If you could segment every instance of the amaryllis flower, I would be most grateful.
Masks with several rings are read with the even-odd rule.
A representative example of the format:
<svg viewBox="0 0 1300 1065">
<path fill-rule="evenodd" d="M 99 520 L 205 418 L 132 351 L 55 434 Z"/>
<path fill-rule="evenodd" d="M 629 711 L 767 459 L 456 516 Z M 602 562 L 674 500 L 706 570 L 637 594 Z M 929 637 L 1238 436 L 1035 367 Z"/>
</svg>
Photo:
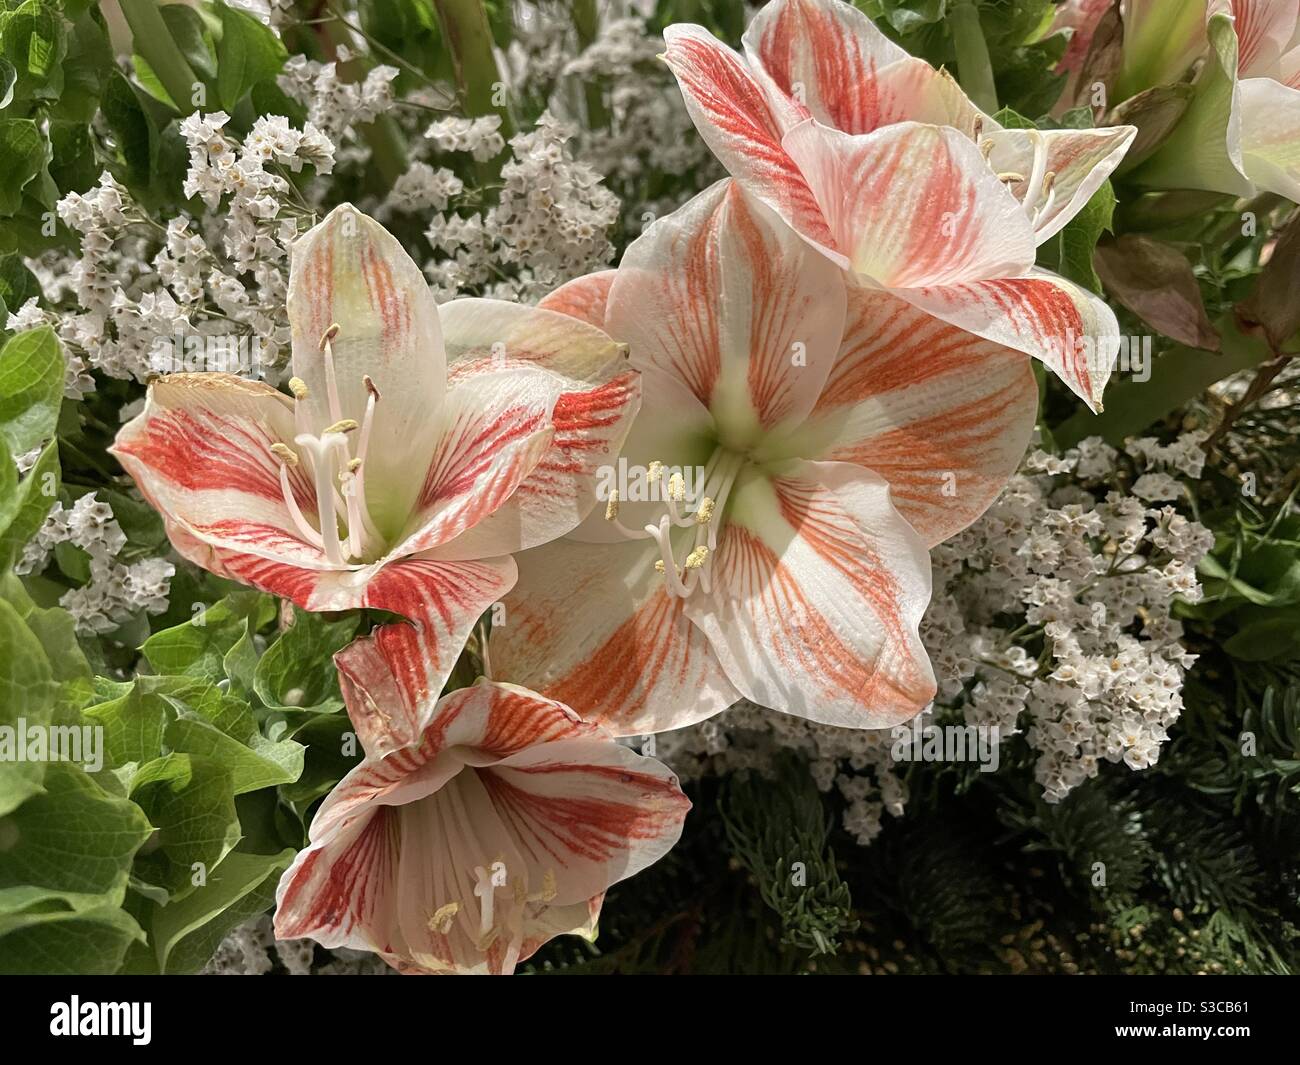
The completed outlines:
<svg viewBox="0 0 1300 1065">
<path fill-rule="evenodd" d="M 1123 0 L 1119 3 L 1123 32 L 1114 97 L 1118 101 L 1156 87 L 1194 79 L 1194 92 L 1185 112 L 1159 151 L 1132 173 L 1135 183 L 1162 188 L 1192 188 L 1244 196 L 1265 190 L 1300 203 L 1300 0 Z M 1074 2 L 1057 17 L 1074 32 L 1069 54 L 1085 55 L 1101 15 L 1112 5 Z"/>
<path fill-rule="evenodd" d="M 864 14 L 839 0 L 775 0 L 760 11 L 744 35 L 744 58 L 695 25 L 669 26 L 665 59 L 678 77 L 690 114 L 704 139 L 733 176 L 838 265 L 953 325 L 1039 358 L 1096 410 L 1120 342 L 1115 318 L 1105 303 L 1079 286 L 1034 266 L 1037 246 L 1058 232 L 1079 211 L 1117 165 L 1136 132 L 1130 127 L 1084 130 L 1005 129 L 971 104 L 950 76 L 909 55 L 882 35 Z"/>
<path fill-rule="evenodd" d="M 416 264 L 380 225 L 345 204 L 302 238 L 293 248 L 288 299 L 292 336 L 291 396 L 262 383 L 219 373 L 174 374 L 151 383 L 145 411 L 123 428 L 112 450 L 165 520 L 172 543 L 183 556 L 213 571 L 322 612 L 367 607 L 391 611 L 417 623 L 387 625 L 377 632 L 417 704 L 420 697 L 439 693 L 473 623 L 513 584 L 517 571 L 508 553 L 549 540 L 573 527 L 594 504 L 594 470 L 618 450 L 638 403 L 639 386 L 621 347 L 595 328 L 557 313 L 488 300 L 459 300 L 438 308 Z M 416 734 L 418 721 L 395 723 L 395 746 Z"/>
<path fill-rule="evenodd" d="M 504 675 L 571 705 L 620 734 L 647 733 L 689 724 L 719 712 L 741 698 L 835 726 L 882 727 L 911 718 L 931 701 L 936 681 L 916 630 L 931 591 L 929 547 L 968 525 L 989 505 L 1021 459 L 1036 417 L 1037 389 L 1028 358 L 949 325 L 886 291 L 859 284 L 803 241 L 739 185 L 726 179 L 651 226 L 628 249 L 617 271 L 598 273 L 563 286 L 542 302 L 598 325 L 630 346 L 633 365 L 642 372 L 643 405 L 612 478 L 616 494 L 570 537 L 520 554 L 520 585 L 505 601 L 508 623 L 491 631 L 491 659 Z"/>
<path fill-rule="evenodd" d="M 605 889 L 659 860 L 678 839 L 689 804 L 668 767 L 621 745 L 559 703 L 512 685 L 482 682 L 442 697 L 430 713 L 390 708 L 383 716 L 425 720 L 415 744 L 383 756 L 369 755 L 328 794 L 312 821 L 309 846 L 301 851 L 278 885 L 275 928 L 278 938 L 310 937 L 324 945 L 374 951 L 404 973 L 508 973 L 554 936 L 571 932 L 592 938 Z M 353 719 L 368 749 L 376 745 L 366 730 L 376 718 L 364 713 Z M 362 692 L 346 677 L 342 688 L 352 712 Z M 378 684 L 363 695 L 369 701 L 385 688 Z M 401 684 L 391 684 L 387 694 L 400 699 Z M 372 655 L 372 664 L 382 672 L 383 661 Z"/>
</svg>

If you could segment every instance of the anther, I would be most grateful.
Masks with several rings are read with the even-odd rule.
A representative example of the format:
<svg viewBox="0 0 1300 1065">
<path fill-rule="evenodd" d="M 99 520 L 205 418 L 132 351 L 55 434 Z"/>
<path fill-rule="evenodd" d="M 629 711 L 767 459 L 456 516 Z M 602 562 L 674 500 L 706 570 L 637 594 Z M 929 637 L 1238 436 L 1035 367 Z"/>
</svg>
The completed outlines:
<svg viewBox="0 0 1300 1065">
<path fill-rule="evenodd" d="M 359 428 L 359 423 L 353 419 L 344 418 L 332 424 L 325 429 L 323 435 L 334 433 L 346 433 L 354 431 Z"/>
<path fill-rule="evenodd" d="M 290 378 L 288 382 L 288 387 L 295 398 L 299 400 L 304 400 L 309 396 L 309 391 L 305 382 L 300 378 L 295 376 Z"/>
<path fill-rule="evenodd" d="M 336 322 L 330 325 L 322 336 L 319 346 L 319 350 L 324 352 L 327 346 L 339 333 L 340 327 Z"/>
<path fill-rule="evenodd" d="M 431 917 L 428 923 L 429 930 L 438 934 L 447 934 L 451 928 L 455 917 L 460 909 L 460 904 L 453 901 L 438 908 Z"/>
<path fill-rule="evenodd" d="M 362 460 L 359 458 L 355 458 L 350 460 L 347 467 L 348 471 L 354 473 L 362 466 Z"/>
<path fill-rule="evenodd" d="M 1022 182 L 1027 180 L 1022 173 L 1008 171 L 999 173 L 997 176 L 999 181 Z"/>
<path fill-rule="evenodd" d="M 619 511 L 619 495 L 617 490 L 611 490 L 610 495 L 605 510 L 605 520 L 609 521 L 613 521 L 617 518 Z"/>
<path fill-rule="evenodd" d="M 369 395 L 377 401 L 381 398 L 380 392 L 369 375 L 363 375 L 363 383 L 365 388 Z"/>
<path fill-rule="evenodd" d="M 297 467 L 299 464 L 299 457 L 292 449 L 282 442 L 276 442 L 271 444 L 270 451 L 290 467 Z"/>
<path fill-rule="evenodd" d="M 696 514 L 696 520 L 698 524 L 705 525 L 711 521 L 715 506 L 715 501 L 710 497 L 705 496 L 702 500 Z"/>
<path fill-rule="evenodd" d="M 693 549 L 688 555 L 684 564 L 685 569 L 690 570 L 700 569 L 704 566 L 708 556 L 709 550 L 707 546 L 701 545 Z"/>
<path fill-rule="evenodd" d="M 668 479 L 667 487 L 669 498 L 676 502 L 682 502 L 685 498 L 685 484 L 683 476 L 680 472 L 674 472 Z"/>
</svg>

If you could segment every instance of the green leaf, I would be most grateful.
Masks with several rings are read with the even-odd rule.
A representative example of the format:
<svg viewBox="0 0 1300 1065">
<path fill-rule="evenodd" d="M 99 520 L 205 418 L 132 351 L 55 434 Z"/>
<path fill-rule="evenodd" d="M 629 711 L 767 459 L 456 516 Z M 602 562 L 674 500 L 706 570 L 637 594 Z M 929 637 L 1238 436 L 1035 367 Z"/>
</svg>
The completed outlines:
<svg viewBox="0 0 1300 1065">
<path fill-rule="evenodd" d="M 0 596 L 17 612 L 41 646 L 49 662 L 52 680 L 58 688 L 52 719 L 57 723 L 80 723 L 79 710 L 93 697 L 93 674 L 77 639 L 75 623 L 68 611 L 58 606 L 42 608 L 36 605 L 23 583 L 16 575 L 9 573 L 0 579 Z"/>
<path fill-rule="evenodd" d="M 131 796 L 159 832 L 136 857 L 135 874 L 143 883 L 165 888 L 175 900 L 190 894 L 240 840 L 240 827 L 233 799 L 232 773 L 217 763 L 173 752 L 142 766 L 132 782 Z"/>
<path fill-rule="evenodd" d="M 288 56 L 284 45 L 269 28 L 245 13 L 225 5 L 220 5 L 222 33 L 218 49 L 217 77 L 219 102 L 224 110 L 231 112 L 256 83 L 275 78 Z"/>
<path fill-rule="evenodd" d="M 0 119 L 0 215 L 11 216 L 19 211 L 23 198 L 23 191 L 45 168 L 51 157 L 48 143 L 35 122 L 29 119 Z"/>
<path fill-rule="evenodd" d="M 270 597 L 253 592 L 239 592 L 231 595 L 196 614 L 192 621 L 155 634 L 146 641 L 142 649 L 153 668 L 160 674 L 181 674 L 215 681 L 224 678 L 224 657 L 244 635 L 246 622 L 251 621 L 255 630 L 270 621 L 275 611 L 274 601 Z"/>
<path fill-rule="evenodd" d="M 24 911 L 0 915 L 0 972 L 10 975 L 110 975 L 118 970 L 131 944 L 145 940 L 144 932 L 130 915 L 115 905 L 80 911 L 67 908 L 53 909 L 39 905 Z"/>
<path fill-rule="evenodd" d="M 16 78 L 16 72 L 12 63 L 0 55 L 0 109 L 8 107 L 13 98 Z"/>
<path fill-rule="evenodd" d="M 103 904 L 122 905 L 134 856 L 153 831 L 141 809 L 131 801 L 109 794 L 80 766 L 64 761 L 53 761 L 47 764 L 42 793 L 30 798 L 0 823 L 0 833 L 8 844 L 0 868 L 0 899 L 6 889 L 27 888 L 58 896 L 76 909 Z"/>
<path fill-rule="evenodd" d="M 15 489 L 15 504 L 6 521 L 0 521 L 0 567 L 11 567 L 26 544 L 38 531 L 57 497 L 61 485 L 60 468 L 57 440 L 51 440 L 42 451 L 36 462 Z M 0 449 L 7 451 L 7 446 L 0 442 Z"/>
<path fill-rule="evenodd" d="M 44 726 L 50 722 L 53 704 L 58 691 L 48 659 L 39 641 L 14 607 L 8 601 L 0 600 L 0 725 L 16 731 L 24 723 L 28 726 Z M 0 815 L 7 813 L 40 790 L 45 763 L 13 760 L 7 757 L 0 760 Z"/>
<path fill-rule="evenodd" d="M 319 614 L 294 609 L 294 623 L 267 650 L 258 663 L 253 680 L 253 691 L 269 709 L 294 711 L 335 712 L 343 706 L 332 656 L 350 642 L 357 630 L 358 618 L 354 616 L 329 622 Z"/>
<path fill-rule="evenodd" d="M 262 734 L 248 704 L 213 687 L 201 697 L 188 703 L 175 696 L 164 696 L 177 715 L 165 728 L 164 741 L 170 749 L 209 759 L 231 772 L 233 791 L 236 795 L 297 780 L 303 769 L 304 747 L 293 740 L 272 741 Z"/>
<path fill-rule="evenodd" d="M 114 70 L 109 74 L 101 104 L 102 114 L 118 145 L 123 158 L 135 181 L 147 183 L 151 173 L 151 164 L 156 151 L 155 136 L 148 118 L 133 87 L 120 71 Z"/>
<path fill-rule="evenodd" d="M 64 359 L 57 337 L 47 326 L 13 335 L 0 351 L 0 432 L 14 455 L 25 454 L 54 436 L 63 393 Z"/>
<path fill-rule="evenodd" d="M 1102 285 L 1093 264 L 1094 251 L 1101 234 L 1112 229 L 1116 198 L 1110 182 L 1106 180 L 1085 205 L 1063 228 L 1060 235 L 1059 273 L 1098 294 L 1102 294 Z"/>
<path fill-rule="evenodd" d="M 63 87 L 62 60 L 66 50 L 66 34 L 62 17 L 56 6 L 41 0 L 28 0 L 0 20 L 0 53 L 14 68 L 16 79 L 14 94 L 19 99 L 57 99 Z"/>
<path fill-rule="evenodd" d="M 152 939 L 160 971 L 170 973 L 194 973 L 202 968 L 226 934 L 241 923 L 267 910 L 274 902 L 279 876 L 291 863 L 296 853 L 291 848 L 274 855 L 247 854 L 237 850 L 230 853 L 211 874 L 206 885 L 179 901 L 155 910 L 152 925 Z"/>
<path fill-rule="evenodd" d="M 15 252 L 0 253 L 0 302 L 12 312 L 16 312 L 28 299 L 42 295 L 39 284 L 26 266 L 21 255 Z"/>
</svg>

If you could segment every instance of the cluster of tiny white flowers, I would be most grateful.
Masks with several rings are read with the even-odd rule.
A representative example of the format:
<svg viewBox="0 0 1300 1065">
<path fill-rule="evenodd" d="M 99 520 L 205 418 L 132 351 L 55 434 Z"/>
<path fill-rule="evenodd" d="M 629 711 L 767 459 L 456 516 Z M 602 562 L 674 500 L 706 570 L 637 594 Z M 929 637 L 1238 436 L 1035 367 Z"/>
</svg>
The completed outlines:
<svg viewBox="0 0 1300 1065">
<path fill-rule="evenodd" d="M 397 67 L 378 65 L 370 69 L 360 82 L 349 82 L 339 79 L 335 62 L 321 63 L 296 54 L 287 60 L 277 80 L 279 86 L 288 96 L 304 106 L 310 124 L 322 131 L 331 142 L 338 144 L 351 126 L 368 124 L 392 108 L 394 101 L 392 83 L 399 73 Z"/>
<path fill-rule="evenodd" d="M 466 153 L 479 162 L 483 162 L 494 158 L 505 149 L 505 141 L 500 132 L 502 117 L 494 114 L 472 118 L 448 116 L 433 122 L 425 132 L 425 136 L 436 149 L 445 152 Z"/>
<path fill-rule="evenodd" d="M 534 130 L 510 139 L 511 157 L 501 170 L 502 186 L 497 204 L 483 212 L 467 216 L 438 212 L 425 233 L 438 255 L 426 268 L 437 297 L 444 300 L 470 289 L 505 299 L 535 300 L 566 281 L 609 265 L 615 251 L 605 233 L 618 219 L 619 200 L 603 186 L 600 175 L 584 163 L 574 160 L 564 148 L 574 129 L 543 112 Z"/>
<path fill-rule="evenodd" d="M 1196 603 L 1201 594 L 1195 567 L 1213 545 L 1213 533 L 1170 505 L 1150 506 L 1144 498 L 1115 488 L 1122 481 L 1120 453 L 1096 438 L 1058 456 L 1034 451 L 980 521 L 932 551 L 935 593 L 920 630 L 939 682 L 935 708 L 937 721 L 985 727 L 1001 740 L 1020 733 L 1036 754 L 1035 775 L 1048 801 L 1057 802 L 1110 761 L 1138 770 L 1152 766 L 1181 711 L 1184 675 L 1195 659 L 1181 644 L 1182 626 L 1171 614 L 1175 599 Z M 863 844 L 879 832 L 881 813 L 902 814 L 907 793 L 891 759 L 892 732 L 837 729 L 741 703 L 710 723 L 656 737 L 659 754 L 686 776 L 765 765 L 773 747 L 801 750 L 810 756 L 814 778 L 824 791 L 836 784 L 847 803 L 843 824 Z M 1186 434 L 1168 446 L 1151 439 L 1130 440 L 1124 449 L 1138 485 L 1155 475 L 1169 476 L 1186 498 L 1184 479 L 1200 477 L 1204 462 L 1201 433 Z"/>
<path fill-rule="evenodd" d="M 92 493 L 80 496 L 69 510 L 57 501 L 36 536 L 26 545 L 14 569 L 20 576 L 43 571 L 55 547 L 66 542 L 89 555 L 90 579 L 86 585 L 68 590 L 58 601 L 72 616 L 79 632 L 91 634 L 111 633 L 141 608 L 151 615 L 166 611 L 171 579 L 175 572 L 173 564 L 161 558 L 147 558 L 125 565 L 117 561 L 127 539 L 108 504 Z"/>
<path fill-rule="evenodd" d="M 264 975 L 271 972 L 276 958 L 290 975 L 395 975 L 396 971 L 371 952 L 340 948 L 325 952 L 311 939 L 277 940 L 274 935 L 272 921 L 269 915 L 260 915 L 231 930 L 220 943 L 203 970 L 203 975 Z M 329 960 L 317 961 L 323 953 Z"/>
<path fill-rule="evenodd" d="M 273 29 L 276 30 L 296 20 L 297 16 L 293 10 L 295 0 L 225 0 L 228 6 L 241 10 Z"/>
<path fill-rule="evenodd" d="M 395 182 L 378 213 L 381 218 L 389 217 L 394 210 L 410 214 L 421 214 L 431 211 L 445 212 L 450 203 L 464 193 L 464 182 L 445 166 L 436 168 L 425 162 L 416 160 Z"/>
</svg>

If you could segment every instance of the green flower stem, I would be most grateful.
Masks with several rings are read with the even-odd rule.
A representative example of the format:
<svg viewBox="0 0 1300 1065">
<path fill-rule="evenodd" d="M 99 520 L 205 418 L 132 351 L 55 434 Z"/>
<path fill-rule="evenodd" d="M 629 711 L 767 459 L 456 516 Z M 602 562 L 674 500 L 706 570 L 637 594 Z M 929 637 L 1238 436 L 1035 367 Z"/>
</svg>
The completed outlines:
<svg viewBox="0 0 1300 1065">
<path fill-rule="evenodd" d="M 434 0 L 435 8 L 452 61 L 458 87 L 464 99 L 466 112 L 471 118 L 495 113 L 501 117 L 501 135 L 508 140 L 512 133 L 512 124 L 503 98 L 500 104 L 494 102 L 502 82 L 494 54 L 490 26 L 481 0 Z"/>
<path fill-rule="evenodd" d="M 120 0 L 121 10 L 131 30 L 134 51 L 145 60 L 182 114 L 189 114 L 194 108 L 191 101 L 195 88 L 200 82 L 175 42 L 155 0 Z"/>
<path fill-rule="evenodd" d="M 960 0 L 950 9 L 949 17 L 956 54 L 959 83 L 975 105 L 987 114 L 994 114 L 998 109 L 997 96 L 989 53 L 980 22 L 979 12 L 974 0 Z"/>
<path fill-rule="evenodd" d="M 572 9 L 572 19 L 582 48 L 586 49 L 595 41 L 599 28 L 599 18 L 595 0 L 573 0 Z M 584 91 L 589 129 L 605 128 L 609 125 L 610 117 L 604 103 L 602 88 L 599 81 L 589 81 L 584 86 Z"/>
</svg>

